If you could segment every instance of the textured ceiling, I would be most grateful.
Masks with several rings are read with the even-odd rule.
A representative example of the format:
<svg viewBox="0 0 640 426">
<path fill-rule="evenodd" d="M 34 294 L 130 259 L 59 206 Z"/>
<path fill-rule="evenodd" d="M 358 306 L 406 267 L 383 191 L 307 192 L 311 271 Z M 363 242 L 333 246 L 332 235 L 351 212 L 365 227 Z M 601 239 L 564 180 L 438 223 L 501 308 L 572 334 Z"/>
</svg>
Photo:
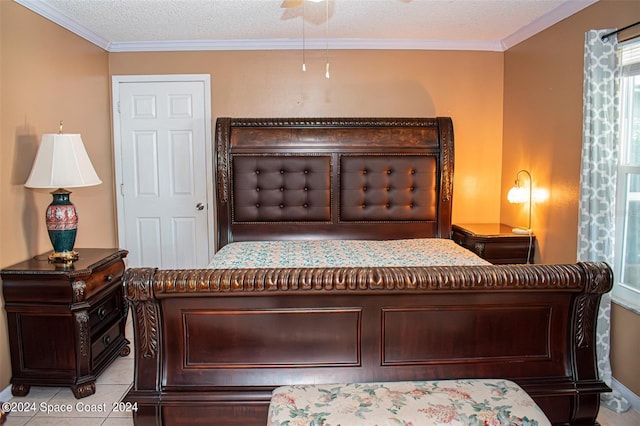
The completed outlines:
<svg viewBox="0 0 640 426">
<path fill-rule="evenodd" d="M 325 0 L 317 2 L 294 0 L 14 0 L 110 51 L 158 50 L 236 48 L 291 48 L 299 45 L 304 35 L 308 48 L 325 48 L 327 34 L 331 48 L 431 48 L 485 50 L 503 50 L 595 2 L 595 0 Z"/>
</svg>

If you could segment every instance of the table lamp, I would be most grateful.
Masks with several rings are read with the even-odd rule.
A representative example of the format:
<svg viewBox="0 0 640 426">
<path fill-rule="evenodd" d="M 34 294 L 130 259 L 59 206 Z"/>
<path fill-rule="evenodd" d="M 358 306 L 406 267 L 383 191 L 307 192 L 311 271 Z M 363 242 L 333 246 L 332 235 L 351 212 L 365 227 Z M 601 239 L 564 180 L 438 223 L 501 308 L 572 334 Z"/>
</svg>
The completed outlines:
<svg viewBox="0 0 640 426">
<path fill-rule="evenodd" d="M 78 224 L 78 215 L 75 206 L 71 203 L 69 195 L 71 192 L 63 188 L 83 187 L 97 185 L 101 182 L 92 165 L 79 134 L 63 134 L 62 129 L 62 121 L 58 134 L 43 134 L 29 177 L 24 185 L 29 188 L 58 188 L 52 192 L 53 200 L 46 210 L 46 223 L 48 232 L 54 251 L 49 257 L 49 262 L 71 263 L 78 259 L 78 253 L 73 250 L 75 242 Z"/>
<path fill-rule="evenodd" d="M 532 234 L 531 225 L 532 211 L 533 193 L 531 173 L 526 170 L 520 170 L 517 174 L 514 186 L 509 191 L 507 197 L 509 202 L 512 203 L 519 204 L 528 203 L 528 227 L 519 227 L 513 228 L 512 232 L 516 234 L 528 235 Z M 522 174 L 526 175 L 528 183 L 527 188 L 522 184 L 520 176 Z"/>
</svg>

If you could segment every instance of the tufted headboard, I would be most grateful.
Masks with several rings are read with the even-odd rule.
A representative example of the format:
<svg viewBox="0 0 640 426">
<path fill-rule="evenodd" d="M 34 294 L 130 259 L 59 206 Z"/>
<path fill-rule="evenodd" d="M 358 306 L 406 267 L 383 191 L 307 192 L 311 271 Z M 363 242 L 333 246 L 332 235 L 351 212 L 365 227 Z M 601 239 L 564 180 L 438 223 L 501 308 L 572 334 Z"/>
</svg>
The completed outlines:
<svg viewBox="0 0 640 426">
<path fill-rule="evenodd" d="M 451 230 L 451 212 L 454 160 L 453 126 L 450 117 L 428 118 L 218 118 L 216 125 L 216 199 L 217 249 L 233 241 L 300 239 L 378 239 L 436 237 L 449 238 Z"/>
</svg>

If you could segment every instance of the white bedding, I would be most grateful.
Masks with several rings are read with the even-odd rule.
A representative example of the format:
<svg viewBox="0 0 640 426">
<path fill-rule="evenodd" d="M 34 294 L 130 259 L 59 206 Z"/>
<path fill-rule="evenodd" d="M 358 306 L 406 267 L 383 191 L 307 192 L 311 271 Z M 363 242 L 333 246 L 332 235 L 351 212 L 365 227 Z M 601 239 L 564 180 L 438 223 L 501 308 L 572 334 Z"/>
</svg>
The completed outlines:
<svg viewBox="0 0 640 426">
<path fill-rule="evenodd" d="M 208 267 L 221 269 L 254 268 L 286 268 L 313 267 L 317 268 L 336 267 L 387 267 L 420 266 L 475 265 L 485 265 L 489 263 L 465 248 L 461 247 L 449 239 L 429 238 L 378 241 L 366 240 L 312 240 L 235 242 L 224 246 L 214 257 Z"/>
</svg>

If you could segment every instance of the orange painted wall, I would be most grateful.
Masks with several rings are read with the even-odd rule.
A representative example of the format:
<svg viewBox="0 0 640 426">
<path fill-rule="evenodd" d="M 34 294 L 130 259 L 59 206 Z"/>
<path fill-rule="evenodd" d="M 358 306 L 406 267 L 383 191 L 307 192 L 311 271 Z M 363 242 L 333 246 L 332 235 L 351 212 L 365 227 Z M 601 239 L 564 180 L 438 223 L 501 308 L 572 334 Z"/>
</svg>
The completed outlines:
<svg viewBox="0 0 640 426">
<path fill-rule="evenodd" d="M 456 149 L 455 192 L 453 203 L 453 222 L 489 222 L 498 220 L 499 210 L 502 125 L 502 108 L 503 54 L 493 52 L 403 51 L 330 51 L 331 79 L 324 78 L 324 52 L 316 51 L 307 52 L 307 73 L 301 71 L 301 51 L 174 52 L 144 53 L 110 53 L 110 74 L 115 75 L 148 74 L 211 74 L 212 117 L 226 116 L 249 117 L 348 116 L 360 117 L 365 116 L 452 116 L 454 124 Z"/>
<path fill-rule="evenodd" d="M 539 244 L 536 260 L 545 263 L 558 263 L 575 262 L 577 254 L 577 236 L 582 134 L 583 53 L 585 32 L 592 29 L 621 28 L 640 19 L 640 1 L 602 0 L 588 8 L 508 50 L 505 54 L 503 164 L 501 219 L 506 222 L 526 223 L 525 212 L 506 202 L 506 195 L 518 170 L 524 168 L 531 171 L 535 186 L 549 189 L 550 197 L 548 202 L 534 205 L 533 228 Z M 635 352 L 624 351 L 623 341 L 636 341 L 640 331 L 640 316 L 629 312 L 624 316 L 621 307 L 615 307 L 618 313 L 612 321 L 612 333 L 617 337 L 610 352 L 617 354 L 612 376 L 640 396 L 640 383 L 638 374 L 640 363 Z"/>
<path fill-rule="evenodd" d="M 33 190 L 22 187 L 30 171 L 42 133 L 58 132 L 58 122 L 64 119 L 66 133 L 80 133 L 90 157 L 103 184 L 95 187 L 74 189 L 71 198 L 79 210 L 80 226 L 75 246 L 112 247 L 116 245 L 111 133 L 108 56 L 105 51 L 11 1 L 0 1 L 0 32 L 1 60 L 0 83 L 1 90 L 0 147 L 0 267 L 5 267 L 34 255 L 48 251 L 51 247 L 44 224 L 44 211 L 52 199 L 47 190 Z M 0 390 L 7 386 L 11 374 L 5 313 L 2 309 L 0 316 Z"/>
<path fill-rule="evenodd" d="M 103 184 L 97 187 L 74 190 L 72 197 L 81 212 L 78 246 L 104 247 L 117 245 L 111 127 L 110 84 L 111 75 L 183 73 L 211 73 L 213 117 L 222 116 L 421 116 L 450 115 L 454 120 L 456 143 L 454 222 L 491 222 L 500 219 L 508 223 L 522 223 L 522 215 L 503 199 L 519 168 L 530 168 L 537 183 L 551 190 L 550 203 L 536 208 L 533 225 L 540 242 L 538 261 L 562 262 L 575 260 L 579 155 L 581 137 L 582 43 L 586 29 L 629 24 L 638 14 L 639 2 L 604 0 L 503 53 L 486 52 L 406 51 L 330 51 L 332 79 L 323 79 L 324 52 L 312 51 L 307 54 L 308 73 L 301 73 L 301 54 L 296 51 L 120 53 L 110 54 L 15 3 L 0 0 L 0 197 L 3 207 L 9 205 L 16 214 L 0 208 L 0 268 L 50 249 L 42 215 L 51 197 L 44 191 L 26 190 L 22 185 L 29 172 L 41 133 L 56 131 L 58 121 L 64 118 L 66 132 L 80 132 Z M 0 390 L 9 382 L 10 373 L 5 316 L 0 314 Z M 640 331 L 637 316 L 616 315 L 619 321 L 627 321 L 623 333 Z M 638 366 L 623 356 L 615 365 L 622 376 Z"/>
<path fill-rule="evenodd" d="M 503 53 L 487 52 L 354 51 L 331 51 L 332 79 L 326 80 L 323 75 L 323 59 L 319 52 L 307 52 L 308 73 L 301 72 L 300 51 L 237 52 L 125 53 L 110 54 L 13 2 L 0 2 L 2 21 L 2 109 L 0 138 L 0 196 L 5 204 L 14 206 L 17 215 L 0 210 L 0 267 L 49 250 L 50 246 L 44 225 L 43 213 L 51 198 L 47 191 L 25 189 L 23 184 L 28 174 L 42 133 L 56 131 L 58 120 L 64 119 L 66 131 L 81 133 L 92 161 L 104 183 L 98 187 L 75 189 L 72 198 L 80 211 L 80 229 L 76 246 L 117 246 L 110 106 L 110 75 L 184 73 L 209 73 L 212 77 L 212 108 L 214 119 L 219 116 L 451 116 L 456 124 L 456 160 L 454 221 L 496 221 L 499 215 L 499 200 L 502 128 Z M 2 344 L 0 351 L 0 388 L 6 386 L 10 377 L 8 345 Z M 0 316 L 0 341 L 7 342 L 5 318 Z"/>
</svg>

